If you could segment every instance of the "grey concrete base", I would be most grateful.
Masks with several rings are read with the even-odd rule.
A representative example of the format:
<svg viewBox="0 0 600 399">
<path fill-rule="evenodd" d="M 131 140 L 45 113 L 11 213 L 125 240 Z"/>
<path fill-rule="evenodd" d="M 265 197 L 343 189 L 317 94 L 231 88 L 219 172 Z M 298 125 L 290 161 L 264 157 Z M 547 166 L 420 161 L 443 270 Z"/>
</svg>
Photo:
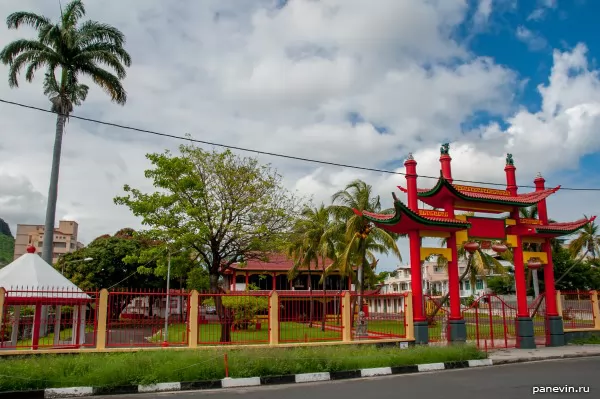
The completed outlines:
<svg viewBox="0 0 600 399">
<path fill-rule="evenodd" d="M 515 326 L 517 338 L 516 347 L 522 349 L 535 349 L 536 347 L 534 332 L 533 320 L 529 317 L 517 317 L 515 320 Z"/>
<path fill-rule="evenodd" d="M 563 321 L 561 316 L 548 316 L 547 325 L 548 330 L 549 338 L 546 343 L 547 346 L 565 346 L 565 339 L 563 325 Z"/>
<path fill-rule="evenodd" d="M 415 321 L 414 326 L 415 344 L 419 345 L 422 344 L 428 344 L 429 329 L 427 321 Z"/>
<path fill-rule="evenodd" d="M 449 341 L 453 343 L 462 343 L 466 342 L 467 336 L 466 324 L 464 318 L 459 320 L 449 320 Z"/>
</svg>

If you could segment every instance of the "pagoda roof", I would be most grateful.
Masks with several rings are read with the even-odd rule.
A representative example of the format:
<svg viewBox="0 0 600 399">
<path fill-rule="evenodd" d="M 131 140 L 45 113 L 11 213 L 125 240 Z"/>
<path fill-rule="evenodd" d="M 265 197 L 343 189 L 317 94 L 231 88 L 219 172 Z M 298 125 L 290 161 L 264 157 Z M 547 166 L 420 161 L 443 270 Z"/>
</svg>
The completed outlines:
<svg viewBox="0 0 600 399">
<path fill-rule="evenodd" d="M 413 211 L 404 204 L 392 193 L 394 200 L 394 213 L 384 214 L 376 213 L 365 211 L 353 210 L 357 214 L 362 215 L 383 229 L 400 234 L 405 234 L 412 230 L 419 229 L 425 230 L 429 228 L 434 228 L 439 231 L 455 231 L 470 228 L 470 223 L 466 221 L 448 217 L 426 216 Z"/>
<path fill-rule="evenodd" d="M 514 195 L 506 190 L 495 189 L 484 187 L 469 186 L 452 184 L 444 177 L 441 175 L 434 187 L 430 189 L 417 189 L 417 195 L 419 200 L 435 208 L 443 208 L 448 198 L 451 197 L 457 200 L 473 204 L 474 206 L 478 203 L 485 204 L 492 204 L 516 207 L 528 207 L 536 204 L 559 190 L 561 186 L 544 190 Z M 406 188 L 398 186 L 401 191 L 407 192 Z"/>
<path fill-rule="evenodd" d="M 555 222 L 544 225 L 521 225 L 521 233 L 525 236 L 531 236 L 551 238 L 568 235 L 572 234 L 589 223 L 593 222 L 596 218 L 596 216 L 592 216 L 591 218 L 583 218 L 573 222 Z M 519 228 L 517 225 L 515 228 Z"/>
</svg>

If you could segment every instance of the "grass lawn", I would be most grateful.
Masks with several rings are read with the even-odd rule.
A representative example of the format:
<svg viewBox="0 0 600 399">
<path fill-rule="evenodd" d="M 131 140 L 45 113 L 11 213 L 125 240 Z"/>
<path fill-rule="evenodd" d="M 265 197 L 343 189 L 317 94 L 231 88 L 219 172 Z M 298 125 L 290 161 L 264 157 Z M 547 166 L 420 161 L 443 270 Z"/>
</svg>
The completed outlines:
<svg viewBox="0 0 600 399">
<path fill-rule="evenodd" d="M 50 347 L 54 346 L 54 339 L 55 335 L 53 332 L 48 334 L 44 337 L 40 337 L 38 343 L 40 347 Z M 59 341 L 70 341 L 72 337 L 72 328 L 66 328 L 60 330 L 59 335 Z M 32 338 L 17 341 L 17 349 L 30 349 L 32 344 Z M 94 331 L 94 325 L 86 325 L 85 332 L 90 333 Z"/>
<path fill-rule="evenodd" d="M 596 335 L 594 335 L 586 338 L 582 338 L 574 339 L 569 342 L 571 344 L 579 345 L 594 344 L 600 344 L 600 336 Z"/>
<path fill-rule="evenodd" d="M 367 326 L 368 332 L 373 333 L 379 333 L 387 335 L 394 335 L 400 337 L 405 336 L 405 328 L 403 320 L 369 320 Z"/>
<path fill-rule="evenodd" d="M 0 359 L 2 370 L 0 374 L 0 391 L 5 391 L 84 386 L 109 387 L 124 385 L 217 379 L 224 378 L 224 353 L 228 353 L 230 377 L 270 376 L 299 373 L 353 370 L 364 368 L 409 365 L 485 358 L 485 354 L 471 346 L 433 347 L 418 347 L 401 350 L 397 348 L 377 348 L 372 345 L 332 346 L 306 348 L 247 348 L 236 350 L 219 350 L 152 351 L 129 353 L 88 353 L 72 355 L 49 355 L 8 357 Z"/>
</svg>

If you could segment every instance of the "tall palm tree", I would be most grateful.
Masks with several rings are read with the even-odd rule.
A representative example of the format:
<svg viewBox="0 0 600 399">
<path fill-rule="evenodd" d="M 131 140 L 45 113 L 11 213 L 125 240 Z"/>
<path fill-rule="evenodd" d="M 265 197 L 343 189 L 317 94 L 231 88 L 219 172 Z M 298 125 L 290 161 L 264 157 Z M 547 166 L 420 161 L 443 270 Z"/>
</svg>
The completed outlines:
<svg viewBox="0 0 600 399">
<path fill-rule="evenodd" d="M 354 266 L 358 268 L 358 286 L 359 290 L 358 301 L 359 311 L 363 309 L 364 285 L 364 269 L 374 267 L 377 262 L 373 253 L 387 254 L 392 253 L 401 261 L 401 255 L 396 242 L 400 235 L 379 228 L 362 215 L 362 211 L 375 212 L 382 212 L 380 197 L 374 196 L 372 187 L 361 180 L 354 180 L 343 189 L 335 193 L 332 198 L 333 204 L 329 208 L 344 236 L 344 242 L 343 247 L 336 260 L 328 269 L 339 269 L 343 275 L 352 275 Z M 391 210 L 384 210 L 383 212 L 388 212 Z"/>
<path fill-rule="evenodd" d="M 62 140 L 65 124 L 74 107 L 82 104 L 87 96 L 89 87 L 79 81 L 81 77 L 87 76 L 110 96 L 111 100 L 121 105 L 125 104 L 127 95 L 121 83 L 126 75 L 125 66 L 129 67 L 132 60 L 123 47 L 125 40 L 124 35 L 112 26 L 90 20 L 80 23 L 80 19 L 86 14 L 82 0 L 73 0 L 62 10 L 60 19 L 54 23 L 44 16 L 29 12 L 16 12 L 9 15 L 6 21 L 9 29 L 17 29 L 23 25 L 29 25 L 37 31 L 37 39 L 19 39 L 7 44 L 0 53 L 2 63 L 9 66 L 8 82 L 11 88 L 18 88 L 18 77 L 22 68 L 26 67 L 25 80 L 32 83 L 35 73 L 40 69 L 45 69 L 43 88 L 44 94 L 49 97 L 51 104 L 51 111 L 57 114 L 54 146 L 45 223 L 45 231 L 42 252 L 43 259 L 48 263 L 52 262 L 53 236 L 56 208 Z M 114 70 L 115 74 L 102 67 L 104 66 Z"/>
<path fill-rule="evenodd" d="M 336 227 L 330 217 L 329 211 L 323 203 L 318 208 L 305 207 L 301 213 L 300 217 L 294 226 L 293 237 L 288 248 L 288 253 L 294 260 L 294 264 L 288 275 L 290 279 L 295 278 L 301 268 L 307 268 L 309 275 L 309 279 L 311 279 L 311 265 L 313 262 L 317 270 L 320 265 L 322 272 L 321 282 L 323 290 L 323 310 L 321 328 L 324 332 L 326 317 L 326 289 L 325 272 L 327 259 L 335 259 L 335 251 L 336 243 L 335 239 Z M 309 287 L 311 300 L 310 301 L 310 314 L 309 321 L 311 327 L 312 325 L 314 310 L 314 304 L 312 296 L 312 279 Z"/>
<path fill-rule="evenodd" d="M 567 269 L 563 275 L 558 278 L 554 283 L 557 284 L 578 264 L 586 258 L 589 254 L 595 260 L 600 253 L 600 236 L 598 233 L 598 226 L 594 221 L 585 225 L 579 232 L 578 236 L 570 242 L 568 247 L 572 257 L 575 258 L 579 255 L 581 256 Z M 587 216 L 583 215 L 586 219 Z"/>
</svg>

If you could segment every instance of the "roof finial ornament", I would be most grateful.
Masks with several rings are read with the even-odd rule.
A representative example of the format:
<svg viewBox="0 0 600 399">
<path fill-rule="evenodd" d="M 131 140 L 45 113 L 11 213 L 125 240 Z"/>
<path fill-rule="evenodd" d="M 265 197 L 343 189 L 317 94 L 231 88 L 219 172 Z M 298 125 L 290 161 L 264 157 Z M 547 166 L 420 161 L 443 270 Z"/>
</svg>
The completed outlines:
<svg viewBox="0 0 600 399">
<path fill-rule="evenodd" d="M 449 155 L 449 143 L 443 143 L 440 149 L 441 156 L 442 155 Z"/>
<path fill-rule="evenodd" d="M 409 152 L 408 155 L 407 160 L 414 160 L 414 158 L 412 152 Z"/>
<path fill-rule="evenodd" d="M 513 154 L 508 153 L 506 157 L 506 165 L 509 165 L 514 166 Z"/>
<path fill-rule="evenodd" d="M 542 172 L 537 172 L 536 178 L 543 178 L 543 177 L 541 173 Z"/>
</svg>

